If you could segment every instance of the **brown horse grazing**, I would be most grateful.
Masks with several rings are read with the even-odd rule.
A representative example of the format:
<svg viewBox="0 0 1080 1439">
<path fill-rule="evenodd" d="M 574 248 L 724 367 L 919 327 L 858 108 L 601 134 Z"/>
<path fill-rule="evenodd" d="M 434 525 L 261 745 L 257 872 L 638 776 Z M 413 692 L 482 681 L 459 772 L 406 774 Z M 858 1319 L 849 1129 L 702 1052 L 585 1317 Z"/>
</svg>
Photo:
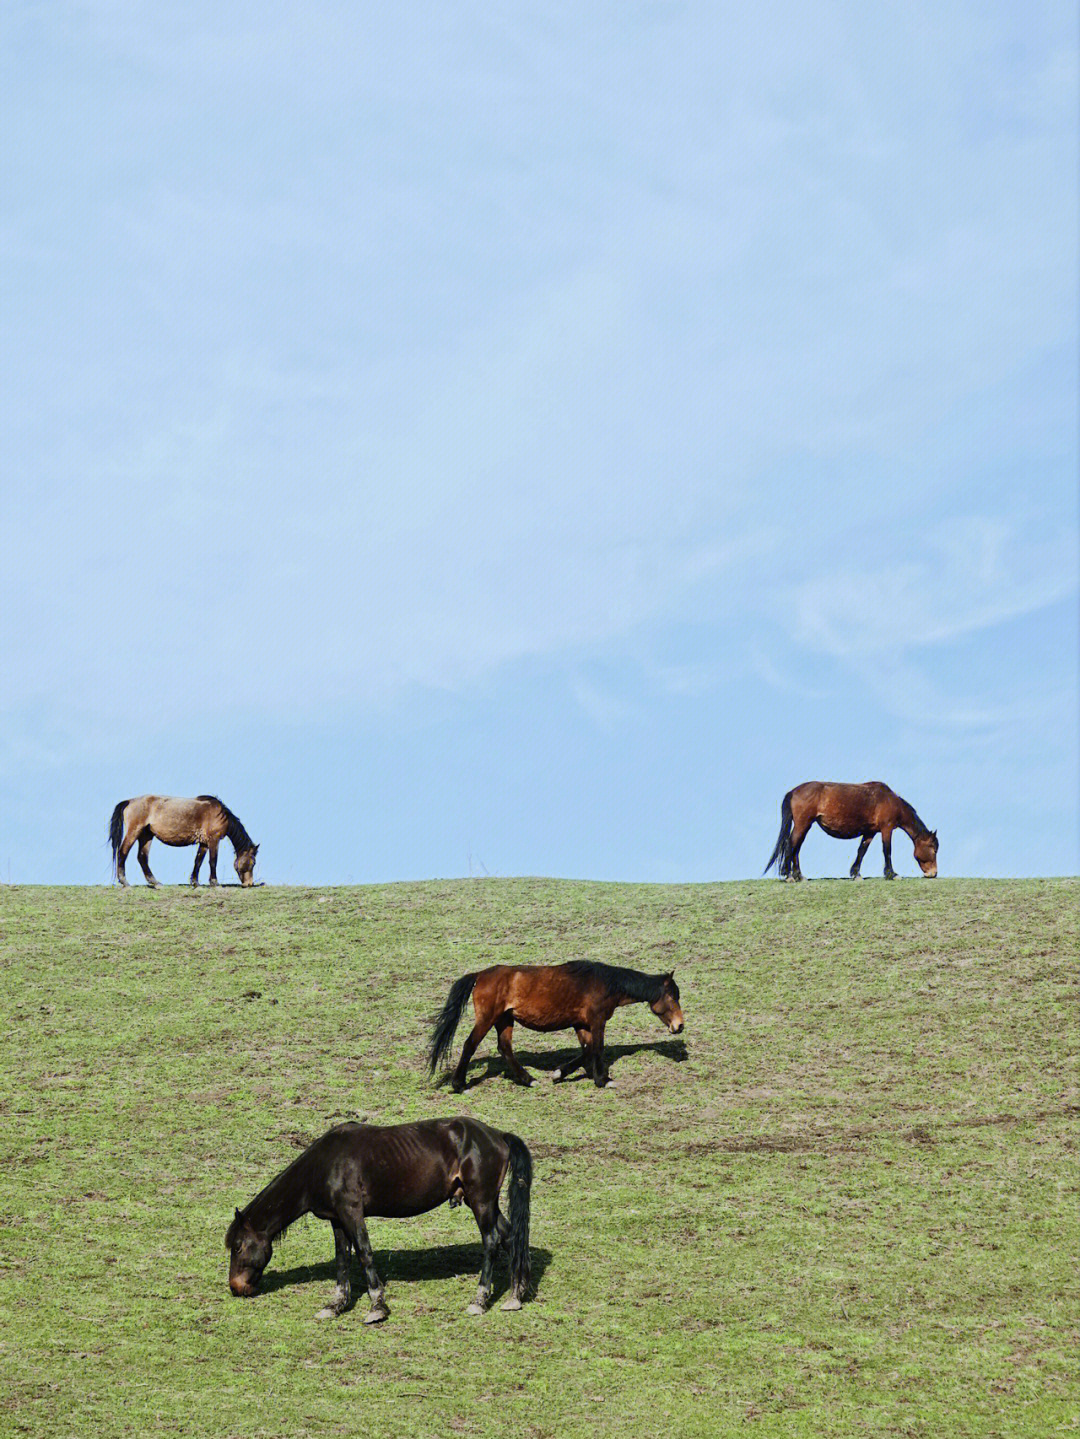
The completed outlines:
<svg viewBox="0 0 1080 1439">
<path fill-rule="evenodd" d="M 889 880 L 895 878 L 890 855 L 893 830 L 902 829 L 913 839 L 914 856 L 926 877 L 937 877 L 938 840 L 936 831 L 928 830 L 912 806 L 880 781 L 857 784 L 806 782 L 787 793 L 782 800 L 782 822 L 776 846 L 764 872 L 777 862 L 779 876 L 796 882 L 803 879 L 797 856 L 807 833 L 815 822 L 831 837 L 845 839 L 860 837 L 860 845 L 849 875 L 853 879 L 859 878 L 860 865 L 875 834 L 881 834 L 885 865 L 884 877 Z"/>
<path fill-rule="evenodd" d="M 337 1285 L 331 1304 L 319 1312 L 318 1318 L 336 1318 L 350 1305 L 350 1251 L 361 1258 L 372 1306 L 363 1321 L 369 1324 L 385 1320 L 389 1313 L 366 1227 L 369 1217 L 407 1217 L 425 1213 L 445 1203 L 470 1206 L 480 1230 L 484 1254 L 477 1295 L 467 1312 L 479 1315 L 488 1307 L 492 1293 L 492 1270 L 496 1251 L 501 1245 L 509 1256 L 511 1292 L 502 1309 L 519 1310 L 531 1280 L 529 1233 L 532 1162 L 528 1148 L 517 1136 L 494 1129 L 468 1116 L 385 1126 L 349 1122 L 335 1126 L 315 1142 L 235 1216 L 224 1238 L 230 1257 L 229 1288 L 236 1297 L 253 1297 L 272 1254 L 273 1241 L 296 1219 L 309 1212 L 332 1223 L 336 1249 Z M 499 1192 L 509 1169 L 508 1218 L 499 1210 Z"/>
<path fill-rule="evenodd" d="M 121 886 L 126 886 L 125 863 L 130 849 L 138 841 L 138 858 L 148 885 L 156 888 L 157 882 L 149 868 L 148 854 L 151 841 L 154 837 L 171 846 L 199 845 L 189 883 L 197 887 L 199 871 L 204 857 L 209 852 L 209 884 L 217 885 L 216 865 L 219 842 L 227 836 L 235 850 L 234 866 L 243 887 L 253 885 L 253 871 L 259 846 L 254 844 L 240 820 L 216 797 L 204 794 L 194 798 L 176 798 L 145 795 L 116 804 L 108 829 L 116 876 Z"/>
<path fill-rule="evenodd" d="M 545 1032 L 574 1027 L 581 1047 L 580 1053 L 553 1076 L 557 1083 L 582 1065 L 600 1088 L 611 1081 L 603 1055 L 604 1029 L 616 1008 L 634 1002 L 645 1002 L 675 1035 L 684 1028 L 679 990 L 672 973 L 653 975 L 596 962 L 572 961 L 556 966 L 495 966 L 463 976 L 454 983 L 442 1011 L 436 1016 L 429 1051 L 430 1072 L 434 1075 L 449 1048 L 465 1004 L 471 993 L 476 1020 L 451 1079 L 451 1087 L 458 1093 L 464 1088 L 468 1064 L 481 1040 L 493 1025 L 497 1027 L 498 1047 L 515 1082 L 527 1086 L 533 1082 L 514 1054 L 511 1039 L 514 1021 L 534 1030 Z"/>
</svg>

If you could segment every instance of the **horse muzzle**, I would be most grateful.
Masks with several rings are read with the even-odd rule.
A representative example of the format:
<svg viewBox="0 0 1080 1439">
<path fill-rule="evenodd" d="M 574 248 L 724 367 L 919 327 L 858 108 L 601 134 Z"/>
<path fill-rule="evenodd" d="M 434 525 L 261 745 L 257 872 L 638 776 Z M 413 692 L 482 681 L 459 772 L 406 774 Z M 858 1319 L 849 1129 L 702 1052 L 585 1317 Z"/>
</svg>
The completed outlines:
<svg viewBox="0 0 1080 1439">
<path fill-rule="evenodd" d="M 678 1034 L 682 1032 L 684 1028 L 684 1021 L 682 1019 L 672 1022 L 669 1026 L 670 1032 L 674 1034 Z"/>
<path fill-rule="evenodd" d="M 242 1297 L 246 1298 L 255 1297 L 259 1289 L 258 1281 L 252 1282 L 241 1276 L 230 1276 L 228 1283 L 230 1290 L 234 1297 Z"/>
</svg>

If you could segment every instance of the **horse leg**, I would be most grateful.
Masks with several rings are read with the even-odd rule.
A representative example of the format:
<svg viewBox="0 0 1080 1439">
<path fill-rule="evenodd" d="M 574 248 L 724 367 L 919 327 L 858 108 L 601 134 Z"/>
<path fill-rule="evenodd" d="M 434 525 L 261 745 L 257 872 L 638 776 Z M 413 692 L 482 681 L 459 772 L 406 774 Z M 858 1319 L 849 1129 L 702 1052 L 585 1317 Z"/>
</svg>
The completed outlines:
<svg viewBox="0 0 1080 1439">
<path fill-rule="evenodd" d="M 489 1306 L 493 1287 L 493 1263 L 500 1241 L 497 1201 L 471 1204 L 480 1231 L 483 1248 L 483 1257 L 476 1298 L 466 1311 L 471 1314 L 483 1314 Z M 509 1235 L 508 1223 L 506 1229 Z"/>
<path fill-rule="evenodd" d="M 138 859 L 149 887 L 157 887 L 157 882 L 150 869 L 148 856 L 150 844 L 153 837 L 152 833 L 148 828 L 139 836 L 138 847 Z"/>
<path fill-rule="evenodd" d="M 799 863 L 799 852 L 812 823 L 801 820 L 793 828 L 791 840 L 792 844 L 790 869 L 787 877 L 790 882 L 801 882 L 803 878 Z"/>
<path fill-rule="evenodd" d="M 850 878 L 854 880 L 860 878 L 860 867 L 866 852 L 873 838 L 873 833 L 868 833 L 862 837 L 856 857 L 850 871 Z"/>
<path fill-rule="evenodd" d="M 610 1079 L 609 1070 L 604 1058 L 603 1045 L 605 1024 L 602 1020 L 598 1024 L 593 1026 L 591 1050 L 592 1054 L 592 1073 L 596 1087 L 604 1087 L 614 1082 Z"/>
<path fill-rule="evenodd" d="M 207 847 L 209 851 L 209 884 L 216 887 L 218 883 L 217 876 L 217 865 L 218 841 L 210 841 Z"/>
<path fill-rule="evenodd" d="M 477 1021 L 465 1042 L 459 1062 L 452 1074 L 450 1083 L 453 1091 L 459 1093 L 465 1088 L 467 1069 L 469 1063 L 478 1045 L 491 1027 L 491 1019 L 485 1022 Z"/>
<path fill-rule="evenodd" d="M 135 842 L 135 835 L 125 836 L 118 848 L 116 862 L 116 870 L 118 882 L 121 887 L 127 887 L 127 882 L 125 870 L 126 859 Z"/>
<path fill-rule="evenodd" d="M 385 1300 L 384 1287 L 375 1268 L 373 1252 L 361 1210 L 357 1214 L 341 1216 L 342 1226 L 348 1239 L 359 1256 L 364 1270 L 372 1307 L 363 1319 L 366 1325 L 386 1320 L 390 1312 Z"/>
<path fill-rule="evenodd" d="M 337 1223 L 332 1221 L 335 1244 L 337 1271 L 337 1285 L 331 1303 L 318 1312 L 316 1317 L 322 1319 L 336 1318 L 348 1308 L 351 1302 L 350 1263 L 350 1254 L 349 1243 L 344 1229 Z"/>
<path fill-rule="evenodd" d="M 498 1049 L 503 1056 L 514 1082 L 527 1087 L 533 1083 L 532 1078 L 516 1058 L 512 1046 L 513 1017 L 504 1014 L 496 1021 Z"/>
<path fill-rule="evenodd" d="M 197 887 L 199 882 L 198 876 L 204 858 L 207 852 L 207 845 L 200 843 L 197 850 L 190 882 L 192 887 Z"/>
<path fill-rule="evenodd" d="M 884 879 L 889 880 L 895 879 L 895 872 L 892 865 L 891 856 L 892 828 L 882 828 L 881 833 L 885 865 L 884 870 Z"/>
<path fill-rule="evenodd" d="M 553 1077 L 553 1082 L 561 1082 L 577 1069 L 586 1063 L 591 1036 L 589 1029 L 575 1026 L 575 1032 L 581 1047 L 579 1054 L 558 1069 Z"/>
</svg>

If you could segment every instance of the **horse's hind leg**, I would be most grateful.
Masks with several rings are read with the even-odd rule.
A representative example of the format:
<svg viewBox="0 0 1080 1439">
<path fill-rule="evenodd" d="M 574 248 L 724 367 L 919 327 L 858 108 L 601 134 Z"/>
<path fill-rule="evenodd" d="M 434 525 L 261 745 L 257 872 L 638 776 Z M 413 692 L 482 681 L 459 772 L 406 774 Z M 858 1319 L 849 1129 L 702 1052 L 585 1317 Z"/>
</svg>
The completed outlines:
<svg viewBox="0 0 1080 1439">
<path fill-rule="evenodd" d="M 513 1017 L 504 1014 L 496 1021 L 499 1051 L 503 1056 L 514 1082 L 527 1087 L 533 1083 L 532 1078 L 519 1062 L 513 1050 L 512 1043 Z"/>
<path fill-rule="evenodd" d="M 116 863 L 116 872 L 119 885 L 127 888 L 127 882 L 125 870 L 126 859 L 135 841 L 135 836 L 125 836 L 117 850 Z"/>
<path fill-rule="evenodd" d="M 791 859 L 789 872 L 787 877 L 790 881 L 799 882 L 803 879 L 799 862 L 799 852 L 812 823 L 799 820 L 793 828 L 791 839 Z"/>
<path fill-rule="evenodd" d="M 336 1318 L 348 1308 L 351 1301 L 350 1266 L 350 1250 L 345 1231 L 338 1223 L 332 1223 L 335 1242 L 337 1270 L 337 1285 L 331 1303 L 318 1312 L 316 1317 L 321 1319 Z"/>
<path fill-rule="evenodd" d="M 157 882 L 150 869 L 148 856 L 150 844 L 153 837 L 152 831 L 147 827 L 139 836 L 138 847 L 138 860 L 143 871 L 146 882 L 150 887 L 157 887 Z"/>
<path fill-rule="evenodd" d="M 193 887 L 197 887 L 199 882 L 199 872 L 204 858 L 207 852 L 207 845 L 200 843 L 197 850 L 190 882 Z"/>
<path fill-rule="evenodd" d="M 483 1314 L 490 1304 L 493 1288 L 493 1268 L 495 1255 L 502 1240 L 499 1222 L 500 1217 L 497 1201 L 471 1205 L 480 1231 L 483 1247 L 483 1257 L 476 1298 L 468 1307 L 467 1312 L 471 1314 Z M 507 1238 L 509 1234 L 509 1224 L 504 1220 Z"/>
<path fill-rule="evenodd" d="M 460 1093 L 465 1087 L 468 1065 L 479 1044 L 491 1026 L 491 1020 L 482 1021 L 478 1019 L 466 1040 L 458 1063 L 451 1077 L 450 1085 L 454 1092 Z"/>
<path fill-rule="evenodd" d="M 850 871 L 850 878 L 854 880 L 860 878 L 860 867 L 866 852 L 873 838 L 873 833 L 862 836 L 856 857 Z"/>
<path fill-rule="evenodd" d="M 558 1069 L 553 1078 L 553 1082 L 560 1082 L 564 1080 L 578 1068 L 586 1064 L 591 1037 L 589 1030 L 585 1028 L 575 1027 L 575 1032 L 581 1047 L 579 1054 Z"/>
</svg>

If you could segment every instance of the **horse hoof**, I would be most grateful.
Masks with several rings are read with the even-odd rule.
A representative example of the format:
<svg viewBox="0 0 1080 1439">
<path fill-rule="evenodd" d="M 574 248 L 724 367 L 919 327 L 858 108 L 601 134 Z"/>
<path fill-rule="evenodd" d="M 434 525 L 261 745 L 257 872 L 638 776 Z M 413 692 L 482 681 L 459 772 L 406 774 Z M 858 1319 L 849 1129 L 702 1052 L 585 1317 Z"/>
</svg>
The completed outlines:
<svg viewBox="0 0 1080 1439">
<path fill-rule="evenodd" d="M 386 1320 L 390 1313 L 386 1307 L 380 1307 L 371 1309 L 364 1317 L 363 1323 L 368 1324 L 375 1324 Z"/>
<path fill-rule="evenodd" d="M 339 1317 L 339 1311 L 335 1308 L 331 1306 L 327 1306 L 317 1312 L 315 1317 L 320 1320 L 333 1319 Z"/>
<path fill-rule="evenodd" d="M 516 1296 L 511 1296 L 500 1306 L 503 1311 L 513 1311 L 522 1309 L 522 1302 L 520 1298 Z"/>
<path fill-rule="evenodd" d="M 485 1313 L 485 1306 L 475 1301 L 467 1307 L 467 1313 L 471 1315 L 481 1315 Z"/>
</svg>

